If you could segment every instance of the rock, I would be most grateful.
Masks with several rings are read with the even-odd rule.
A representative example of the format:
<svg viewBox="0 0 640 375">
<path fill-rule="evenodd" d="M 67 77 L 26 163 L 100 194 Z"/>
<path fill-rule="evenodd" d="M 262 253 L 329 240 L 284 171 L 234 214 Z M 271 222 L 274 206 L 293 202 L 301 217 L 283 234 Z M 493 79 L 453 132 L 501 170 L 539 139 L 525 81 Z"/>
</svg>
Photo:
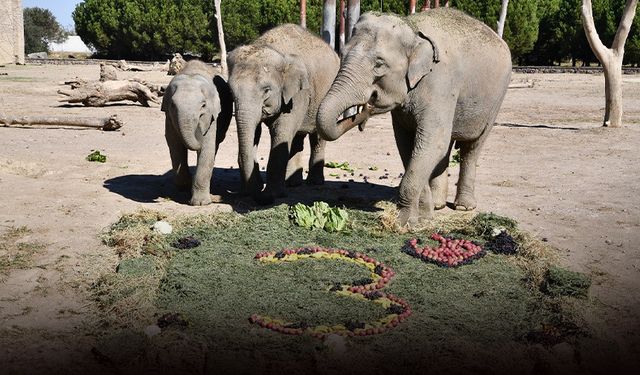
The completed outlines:
<svg viewBox="0 0 640 375">
<path fill-rule="evenodd" d="M 157 222 L 152 226 L 152 228 L 155 232 L 160 234 L 167 235 L 172 233 L 172 226 L 167 222 L 162 220 Z"/>
<path fill-rule="evenodd" d="M 31 53 L 27 55 L 27 58 L 34 59 L 47 59 L 48 57 L 48 56 L 47 52 L 34 52 L 36 53 Z"/>
</svg>

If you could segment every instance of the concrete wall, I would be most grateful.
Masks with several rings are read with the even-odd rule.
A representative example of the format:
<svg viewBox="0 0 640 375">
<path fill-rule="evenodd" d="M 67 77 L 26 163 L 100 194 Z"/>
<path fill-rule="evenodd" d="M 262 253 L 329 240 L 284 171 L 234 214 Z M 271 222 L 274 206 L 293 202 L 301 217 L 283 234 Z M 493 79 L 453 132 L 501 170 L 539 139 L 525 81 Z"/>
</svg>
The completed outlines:
<svg viewBox="0 0 640 375">
<path fill-rule="evenodd" d="M 15 63 L 24 63 L 24 34 L 23 21 L 22 0 L 0 0 L 0 64 Z"/>
</svg>

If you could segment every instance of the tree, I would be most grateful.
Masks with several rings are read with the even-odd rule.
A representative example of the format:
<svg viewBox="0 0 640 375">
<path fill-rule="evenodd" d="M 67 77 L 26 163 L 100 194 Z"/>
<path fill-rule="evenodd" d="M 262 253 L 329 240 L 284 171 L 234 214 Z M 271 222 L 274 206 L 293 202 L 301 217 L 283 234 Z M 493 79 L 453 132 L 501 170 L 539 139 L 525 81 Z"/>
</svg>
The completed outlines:
<svg viewBox="0 0 640 375">
<path fill-rule="evenodd" d="M 163 0 L 85 0 L 76 7 L 73 13 L 76 31 L 85 43 L 95 48 L 101 56 L 115 58 L 138 59 L 154 59 L 165 58 L 174 52 L 187 53 L 199 53 L 205 61 L 211 59 L 215 51 L 214 32 L 211 27 L 211 22 L 215 20 L 213 16 L 213 3 L 208 9 L 203 6 L 205 0 L 183 0 L 179 1 Z"/>
<path fill-rule="evenodd" d="M 497 33 L 502 39 L 504 30 L 504 26 L 506 19 L 509 2 L 509 0 L 502 0 L 501 11 L 500 9 L 500 14 L 497 26 Z"/>
<path fill-rule="evenodd" d="M 637 6 L 638 0 L 627 0 L 611 48 L 607 48 L 600 39 L 594 22 L 592 6 L 591 0 L 583 0 L 582 3 L 581 11 L 585 33 L 592 49 L 599 61 L 602 63 L 605 77 L 605 99 L 606 103 L 604 121 L 604 126 L 617 127 L 621 126 L 622 122 L 622 65 L 624 54 L 624 46 L 631 29 Z"/>
<path fill-rule="evenodd" d="M 214 4 L 216 9 L 215 15 L 217 23 L 216 31 L 217 31 L 220 49 L 221 61 L 222 76 L 228 79 L 228 70 L 226 54 L 227 54 L 222 21 L 221 8 L 221 0 L 214 0 Z"/>
<path fill-rule="evenodd" d="M 61 42 L 66 39 L 67 34 L 58 22 L 53 14 L 47 9 L 36 7 L 28 7 L 23 10 L 24 23 L 25 53 L 44 52 L 49 52 L 49 42 Z"/>
</svg>

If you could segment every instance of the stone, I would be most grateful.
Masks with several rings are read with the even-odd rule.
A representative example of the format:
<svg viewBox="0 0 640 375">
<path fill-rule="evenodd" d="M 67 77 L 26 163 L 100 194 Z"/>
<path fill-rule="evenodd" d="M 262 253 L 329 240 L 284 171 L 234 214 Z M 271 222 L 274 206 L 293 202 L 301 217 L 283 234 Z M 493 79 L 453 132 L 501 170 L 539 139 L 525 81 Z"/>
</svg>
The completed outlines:
<svg viewBox="0 0 640 375">
<path fill-rule="evenodd" d="M 172 233 L 172 226 L 167 222 L 162 220 L 157 222 L 152 226 L 152 228 L 155 232 L 160 234 L 167 235 Z"/>
</svg>

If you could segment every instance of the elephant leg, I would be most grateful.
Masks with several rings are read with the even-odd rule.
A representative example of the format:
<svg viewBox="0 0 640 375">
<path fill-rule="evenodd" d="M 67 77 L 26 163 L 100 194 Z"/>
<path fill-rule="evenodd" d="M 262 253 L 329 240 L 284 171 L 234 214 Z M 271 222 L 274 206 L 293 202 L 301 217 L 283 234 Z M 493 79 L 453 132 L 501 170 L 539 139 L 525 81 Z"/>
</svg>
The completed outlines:
<svg viewBox="0 0 640 375">
<path fill-rule="evenodd" d="M 469 211 L 477 208 L 477 202 L 475 196 L 475 187 L 476 169 L 477 163 L 481 149 L 489 134 L 491 127 L 487 127 L 478 139 L 471 141 L 460 142 L 460 153 L 461 159 L 459 176 L 456 196 L 454 204 L 456 210 Z"/>
<path fill-rule="evenodd" d="M 455 141 L 451 141 L 445 157 L 437 166 L 432 175 L 430 182 L 430 188 L 432 193 L 434 208 L 438 210 L 446 207 L 446 202 L 448 194 L 448 167 L 450 155 L 454 142 Z"/>
<path fill-rule="evenodd" d="M 432 107 L 424 110 L 419 118 L 415 120 L 409 118 L 410 121 L 416 121 L 416 127 L 408 126 L 408 128 L 416 128 L 413 145 L 407 167 L 399 188 L 399 205 L 400 209 L 398 220 L 401 226 L 407 225 L 412 226 L 420 220 L 427 220 L 433 218 L 434 208 L 434 202 L 431 188 L 429 182 L 433 176 L 440 176 L 442 167 L 446 160 L 451 138 L 451 127 L 455 105 L 455 98 L 431 96 L 428 101 Z M 393 125 L 399 128 L 401 124 Z M 453 110 L 446 111 L 447 107 Z"/>
<path fill-rule="evenodd" d="M 316 132 L 309 134 L 310 149 L 309 170 L 309 174 L 307 178 L 307 184 L 320 185 L 324 184 L 324 175 L 325 151 L 326 141 L 319 136 Z"/>
<path fill-rule="evenodd" d="M 286 196 L 285 180 L 289 158 L 291 151 L 291 147 L 297 126 L 292 116 L 281 115 L 279 119 L 270 126 L 271 142 L 271 148 L 267 168 L 267 179 L 266 186 L 259 203 L 264 204 L 272 204 L 275 198 Z"/>
<path fill-rule="evenodd" d="M 257 152 L 262 130 L 262 124 L 258 124 L 253 135 L 253 142 L 251 150 L 253 157 L 252 166 L 249 167 L 250 169 L 246 175 L 249 176 L 246 182 L 244 178 L 241 178 L 241 193 L 244 195 L 256 195 L 261 192 L 264 184 L 260 172 L 259 164 L 257 161 Z M 242 167 L 242 152 L 238 152 L 238 165 Z M 237 133 L 241 133 L 240 129 Z M 239 142 L 241 142 L 239 135 Z"/>
<path fill-rule="evenodd" d="M 192 196 L 189 204 L 196 206 L 200 206 L 209 204 L 212 202 L 210 194 L 210 184 L 215 161 L 215 143 L 213 144 L 203 144 L 202 149 L 198 152 L 197 165 L 195 176 L 192 186 Z"/>
<path fill-rule="evenodd" d="M 293 138 L 290 149 L 290 153 L 285 176 L 287 186 L 298 186 L 302 184 L 303 180 L 303 170 L 302 153 L 304 146 L 305 133 L 298 133 Z"/>
<path fill-rule="evenodd" d="M 415 132 L 405 129 L 402 125 L 402 115 L 397 113 L 392 113 L 392 118 L 395 140 L 406 174 L 410 163 L 415 140 Z M 419 205 L 421 208 L 424 204 L 424 200 L 427 200 L 431 193 L 429 187 L 428 183 L 425 183 L 420 195 L 420 201 Z"/>
<path fill-rule="evenodd" d="M 182 142 L 179 134 L 169 119 L 166 119 L 165 124 L 165 137 L 169 150 L 172 164 L 172 168 L 175 174 L 174 179 L 175 184 L 179 190 L 186 190 L 190 188 L 192 183 L 191 176 L 188 165 L 188 157 L 187 153 L 188 151 L 186 147 Z"/>
</svg>

